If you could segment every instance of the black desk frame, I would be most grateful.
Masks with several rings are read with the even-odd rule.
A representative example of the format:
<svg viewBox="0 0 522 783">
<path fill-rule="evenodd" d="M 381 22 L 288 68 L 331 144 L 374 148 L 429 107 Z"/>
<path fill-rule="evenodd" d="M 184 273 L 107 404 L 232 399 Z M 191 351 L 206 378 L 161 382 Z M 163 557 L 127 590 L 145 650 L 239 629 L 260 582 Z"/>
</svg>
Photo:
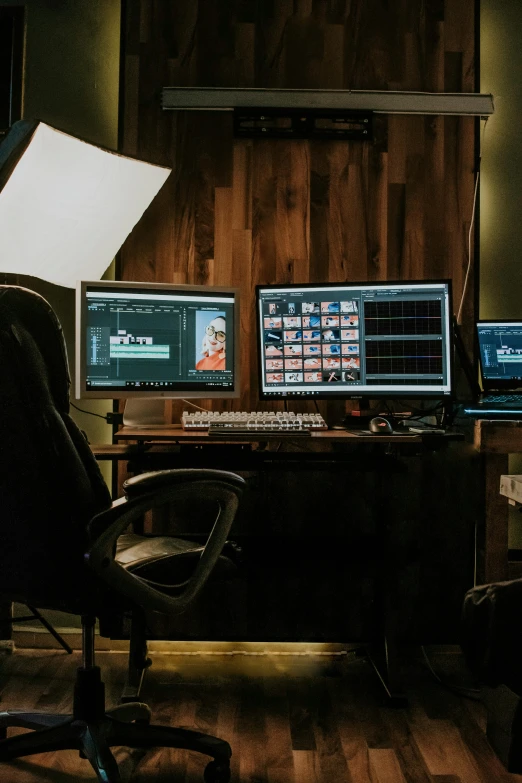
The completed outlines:
<svg viewBox="0 0 522 783">
<path fill-rule="evenodd" d="M 325 469 L 348 467 L 356 462 L 357 470 L 371 470 L 378 478 L 377 526 L 380 531 L 380 550 L 381 574 L 377 590 L 381 624 L 379 641 L 362 646 L 380 681 L 391 705 L 403 705 L 406 701 L 400 675 L 400 657 L 396 635 L 395 608 L 391 605 L 388 592 L 384 588 L 393 575 L 393 566 L 385 556 L 393 519 L 384 502 L 386 495 L 386 482 L 399 471 L 405 470 L 401 455 L 420 453 L 426 448 L 442 448 L 449 440 L 462 438 L 458 433 L 423 440 L 423 436 L 363 436 L 344 431 L 326 431 L 314 433 L 310 438 L 293 439 L 289 436 L 268 435 L 263 443 L 258 442 L 212 440 L 207 434 L 173 428 L 143 429 L 124 427 L 116 435 L 117 444 L 111 447 L 92 447 L 98 459 L 128 460 L 130 472 L 134 473 L 170 467 L 211 467 L 217 463 L 222 468 L 250 471 L 278 469 L 305 470 L 321 467 Z M 282 451 L 278 450 L 280 442 L 293 445 L 294 451 Z"/>
</svg>

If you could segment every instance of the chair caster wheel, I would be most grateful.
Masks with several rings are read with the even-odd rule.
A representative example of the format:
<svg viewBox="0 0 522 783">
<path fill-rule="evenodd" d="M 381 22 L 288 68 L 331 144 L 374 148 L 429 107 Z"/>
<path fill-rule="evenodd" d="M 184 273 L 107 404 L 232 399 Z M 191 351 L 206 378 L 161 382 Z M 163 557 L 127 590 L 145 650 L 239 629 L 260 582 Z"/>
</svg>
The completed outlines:
<svg viewBox="0 0 522 783">
<path fill-rule="evenodd" d="M 230 780 L 231 774 L 229 762 L 223 762 L 211 761 L 206 767 L 204 771 L 204 779 L 205 783 L 228 783 Z"/>
</svg>

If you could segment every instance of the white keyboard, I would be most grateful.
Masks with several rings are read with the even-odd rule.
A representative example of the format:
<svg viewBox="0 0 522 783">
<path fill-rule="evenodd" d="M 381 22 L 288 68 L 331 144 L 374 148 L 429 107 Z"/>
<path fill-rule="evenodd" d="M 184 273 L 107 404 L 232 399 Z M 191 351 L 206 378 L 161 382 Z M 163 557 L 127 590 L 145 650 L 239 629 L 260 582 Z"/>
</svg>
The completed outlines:
<svg viewBox="0 0 522 783">
<path fill-rule="evenodd" d="M 199 411 L 193 413 L 184 411 L 181 418 L 181 424 L 184 429 L 207 431 L 211 427 L 227 427 L 231 429 L 251 429 L 255 431 L 261 430 L 271 432 L 297 431 L 302 430 L 313 431 L 329 429 L 321 414 L 317 413 L 267 412 L 237 412 Z"/>
</svg>

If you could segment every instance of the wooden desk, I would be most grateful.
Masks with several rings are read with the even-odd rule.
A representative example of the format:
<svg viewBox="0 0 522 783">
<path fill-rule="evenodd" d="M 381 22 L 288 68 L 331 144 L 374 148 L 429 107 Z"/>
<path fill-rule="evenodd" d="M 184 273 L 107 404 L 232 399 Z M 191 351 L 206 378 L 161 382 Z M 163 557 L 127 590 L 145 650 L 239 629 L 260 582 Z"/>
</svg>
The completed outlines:
<svg viewBox="0 0 522 783">
<path fill-rule="evenodd" d="M 482 583 L 505 580 L 522 576 L 522 564 L 517 561 L 510 561 L 508 545 L 508 533 L 509 505 L 505 497 L 500 495 L 500 476 L 509 473 L 509 454 L 522 453 L 522 421 L 495 420 L 477 420 L 474 429 L 474 441 L 476 449 L 483 455 L 483 470 L 485 493 L 484 523 L 478 543 L 477 582 Z"/>
<path fill-rule="evenodd" d="M 422 435 L 361 435 L 343 430 L 330 429 L 312 432 L 311 436 L 297 436 L 293 439 L 290 435 L 268 432 L 251 439 L 253 443 L 262 441 L 290 443 L 295 442 L 306 444 L 312 443 L 314 447 L 327 442 L 378 443 L 422 443 Z M 124 426 L 116 433 L 115 438 L 119 441 L 129 440 L 134 441 L 195 443 L 199 441 L 208 443 L 212 439 L 207 432 L 182 429 L 181 425 L 173 425 L 169 427 L 149 428 L 140 428 Z M 231 438 L 229 439 L 218 438 L 214 442 L 225 443 L 245 442 L 244 438 L 238 439 Z"/>
<path fill-rule="evenodd" d="M 117 449 L 100 451 L 101 459 L 130 459 L 130 471 L 201 465 L 253 472 L 232 537 L 242 546 L 246 569 L 240 592 L 247 602 L 245 614 L 255 619 L 244 626 L 242 638 L 256 641 L 258 631 L 265 641 L 374 641 L 371 659 L 390 696 L 400 697 L 399 678 L 395 670 L 397 637 L 411 620 L 405 603 L 419 601 L 415 588 L 409 593 L 409 582 L 397 576 L 397 568 L 404 575 L 404 550 L 411 550 L 411 538 L 404 517 L 418 529 L 423 544 L 431 538 L 424 526 L 442 539 L 431 519 L 438 519 L 437 501 L 432 503 L 433 496 L 442 494 L 434 481 L 429 458 L 424 483 L 417 481 L 421 455 L 463 436 L 458 433 L 425 439 L 423 435 L 360 435 L 342 430 L 317 431 L 309 437 L 265 433 L 256 440 L 214 439 L 205 432 L 187 431 L 177 426 L 165 428 L 122 428 L 117 434 Z M 417 514 L 419 497 L 429 506 Z M 307 470 L 306 479 L 293 474 Z M 411 467 L 414 476 L 405 475 Z M 408 469 L 402 459 L 408 457 Z"/>
</svg>

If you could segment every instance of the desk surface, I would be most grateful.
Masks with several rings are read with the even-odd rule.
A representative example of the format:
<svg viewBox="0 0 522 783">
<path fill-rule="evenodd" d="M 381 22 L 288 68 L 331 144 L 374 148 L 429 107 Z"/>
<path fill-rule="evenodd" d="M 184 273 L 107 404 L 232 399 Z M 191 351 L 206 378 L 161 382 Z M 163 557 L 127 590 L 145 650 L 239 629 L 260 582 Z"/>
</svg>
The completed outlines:
<svg viewBox="0 0 522 783">
<path fill-rule="evenodd" d="M 286 442 L 301 442 L 305 445 L 325 443 L 331 441 L 378 443 L 422 443 L 423 435 L 361 435 L 343 430 L 331 430 L 313 431 L 310 437 L 296 435 L 293 439 L 291 435 L 272 432 L 264 433 L 262 437 L 253 435 L 251 442 L 267 441 Z M 168 427 L 146 428 L 141 428 L 125 426 L 115 434 L 115 439 L 119 440 L 146 441 L 159 442 L 163 441 L 192 443 L 209 441 L 224 443 L 245 442 L 245 438 L 212 438 L 207 432 L 201 431 L 185 430 L 179 425 L 173 425 Z"/>
</svg>

